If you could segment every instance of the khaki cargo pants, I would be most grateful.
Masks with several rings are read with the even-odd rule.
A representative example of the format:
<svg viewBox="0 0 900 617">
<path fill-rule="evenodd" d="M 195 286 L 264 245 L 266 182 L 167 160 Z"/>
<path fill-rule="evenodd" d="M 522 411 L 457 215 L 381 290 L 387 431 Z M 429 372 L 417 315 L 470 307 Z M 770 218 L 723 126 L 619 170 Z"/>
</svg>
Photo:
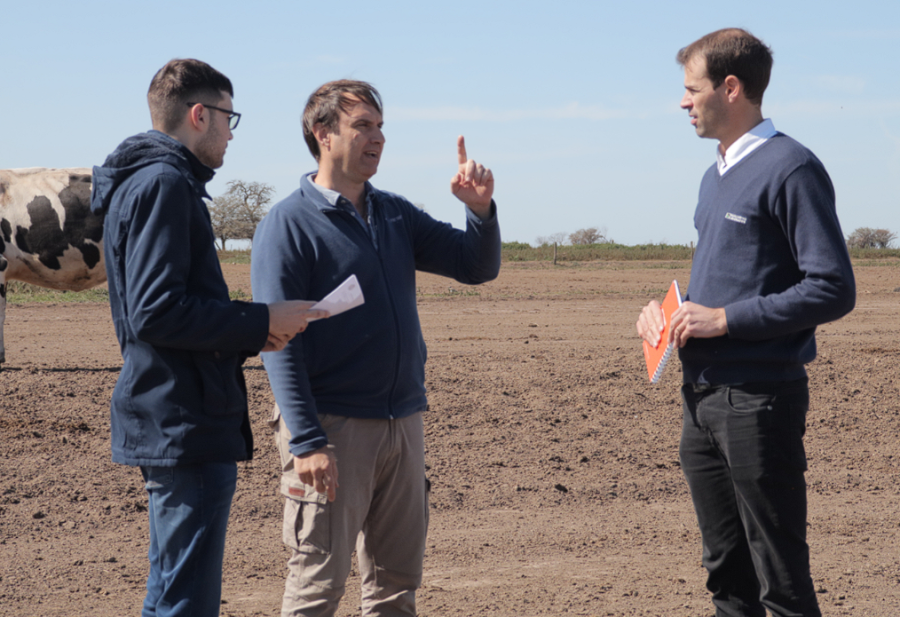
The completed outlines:
<svg viewBox="0 0 900 617">
<path fill-rule="evenodd" d="M 352 551 L 356 548 L 362 587 L 362 614 L 368 616 L 415 616 L 415 590 L 420 586 L 428 521 L 428 494 L 425 475 L 423 422 L 421 413 L 397 420 L 367 420 L 320 414 L 319 418 L 336 456 L 339 484 L 335 501 L 328 504 L 327 496 L 302 483 L 293 468 L 293 457 L 287 448 L 290 436 L 276 405 L 272 422 L 283 468 L 281 490 L 285 497 L 283 541 L 291 549 L 281 617 L 321 617 L 334 615 L 345 589 L 345 583 L 350 571 Z"/>
</svg>

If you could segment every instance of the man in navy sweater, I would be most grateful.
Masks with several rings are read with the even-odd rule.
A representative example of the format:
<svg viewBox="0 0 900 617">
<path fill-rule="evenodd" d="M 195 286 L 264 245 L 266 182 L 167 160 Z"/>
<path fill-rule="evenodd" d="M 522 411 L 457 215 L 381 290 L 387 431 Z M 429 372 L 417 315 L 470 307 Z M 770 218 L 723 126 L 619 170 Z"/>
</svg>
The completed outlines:
<svg viewBox="0 0 900 617">
<path fill-rule="evenodd" d="M 451 192 L 466 205 L 466 232 L 435 220 L 402 197 L 374 188 L 368 181 L 376 173 L 384 145 L 381 97 L 369 83 L 345 80 L 325 84 L 310 96 L 303 117 L 304 136 L 319 169 L 302 177 L 299 189 L 274 207 L 258 227 L 253 243 L 252 284 L 255 298 L 266 302 L 311 297 L 319 300 L 352 274 L 356 274 L 366 303 L 316 324 L 278 353 L 266 354 L 264 361 L 276 401 L 273 421 L 283 469 L 281 488 L 285 501 L 283 540 L 291 551 L 282 609 L 282 616 L 322 616 L 335 614 L 351 565 L 351 553 L 356 547 L 362 581 L 362 614 L 415 616 L 415 589 L 420 585 L 428 517 L 422 412 L 426 409 L 424 370 L 426 352 L 417 312 L 415 279 L 417 270 L 441 274 L 472 285 L 496 278 L 500 264 L 500 241 L 491 171 L 467 158 L 463 137 L 458 140 L 458 170 L 451 182 Z"/>
<path fill-rule="evenodd" d="M 686 91 L 680 106 L 687 111 L 699 136 L 718 140 L 717 161 L 703 177 L 694 221 L 699 235 L 686 301 L 672 316 L 671 330 L 683 364 L 683 429 L 679 454 L 702 532 L 703 560 L 717 615 L 764 617 L 767 609 L 776 616 L 820 616 L 810 572 L 806 528 L 806 463 L 803 440 L 809 396 L 805 364 L 815 359 L 815 326 L 847 315 L 855 305 L 855 282 L 844 238 L 837 218 L 833 186 L 821 162 L 805 147 L 775 129 L 771 121 L 762 117 L 761 104 L 772 66 L 771 50 L 757 38 L 740 29 L 724 29 L 705 36 L 678 52 L 677 61 L 684 67 Z M 637 323 L 637 334 L 653 345 L 659 341 L 664 318 L 656 301 L 645 306 Z"/>
</svg>

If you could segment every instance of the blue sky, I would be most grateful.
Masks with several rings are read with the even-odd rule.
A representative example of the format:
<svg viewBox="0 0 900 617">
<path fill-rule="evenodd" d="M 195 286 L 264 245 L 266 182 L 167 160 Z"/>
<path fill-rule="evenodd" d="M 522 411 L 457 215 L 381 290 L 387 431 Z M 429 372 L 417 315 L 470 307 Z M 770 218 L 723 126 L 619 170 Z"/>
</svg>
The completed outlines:
<svg viewBox="0 0 900 617">
<path fill-rule="evenodd" d="M 4 6 L 0 55 L 4 66 L 0 100 L 0 168 L 90 166 L 101 163 L 123 138 L 150 128 L 145 96 L 152 75 L 172 57 L 197 57 L 231 77 L 235 87 L 234 109 L 244 114 L 223 166 L 208 189 L 220 196 L 231 178 L 270 183 L 281 200 L 296 188 L 301 174 L 315 167 L 302 139 L 300 116 L 308 94 L 325 81 L 347 77 L 373 82 L 384 98 L 386 147 L 374 184 L 422 204 L 435 217 L 463 226 L 463 207 L 448 191 L 455 168 L 455 138 L 464 133 L 471 157 L 493 168 L 504 240 L 534 243 L 539 236 L 597 226 L 621 244 L 696 241 L 692 218 L 700 177 L 714 159 L 715 142 L 697 138 L 680 103 L 683 73 L 673 59 L 678 49 L 713 29 L 731 26 L 746 27 L 774 49 L 775 67 L 762 110 L 779 128 L 814 150 L 831 174 L 838 197 L 838 210 L 845 234 L 862 225 L 900 231 L 900 3 L 862 0 L 851 3 L 827 0 L 732 3 L 534 1 L 462 3 L 386 1 L 378 2 L 178 2 L 159 0 L 149 3 L 53 0 Z"/>
</svg>

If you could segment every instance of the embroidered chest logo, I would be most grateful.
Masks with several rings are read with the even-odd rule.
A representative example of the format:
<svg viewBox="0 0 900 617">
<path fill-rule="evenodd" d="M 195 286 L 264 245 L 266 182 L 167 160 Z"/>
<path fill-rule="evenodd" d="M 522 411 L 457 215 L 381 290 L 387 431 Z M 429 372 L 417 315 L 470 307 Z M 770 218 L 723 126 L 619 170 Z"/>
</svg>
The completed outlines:
<svg viewBox="0 0 900 617">
<path fill-rule="evenodd" d="M 747 224 L 747 218 L 739 215 L 734 214 L 729 212 L 730 213 L 726 213 L 725 218 L 732 221 L 742 224 Z"/>
</svg>

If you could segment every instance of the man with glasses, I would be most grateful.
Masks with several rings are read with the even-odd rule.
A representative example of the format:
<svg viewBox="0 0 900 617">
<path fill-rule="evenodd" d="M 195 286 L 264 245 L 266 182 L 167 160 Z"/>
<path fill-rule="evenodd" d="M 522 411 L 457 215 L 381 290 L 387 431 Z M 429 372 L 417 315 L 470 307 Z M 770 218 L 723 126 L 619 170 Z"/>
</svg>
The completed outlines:
<svg viewBox="0 0 900 617">
<path fill-rule="evenodd" d="M 111 402 L 111 430 L 113 461 L 140 467 L 149 496 L 150 568 L 142 614 L 146 617 L 215 616 L 219 614 L 222 566 L 227 523 L 237 475 L 236 461 L 251 459 L 253 450 L 246 391 L 241 366 L 245 358 L 258 352 L 279 350 L 307 325 L 307 319 L 328 316 L 302 301 L 267 304 L 230 301 L 214 245 L 214 237 L 204 199 L 209 199 L 205 186 L 223 162 L 226 149 L 240 116 L 231 109 L 233 90 L 229 79 L 202 61 L 173 59 L 151 81 L 148 99 L 154 130 L 128 138 L 93 173 L 92 210 L 105 215 L 104 248 L 113 321 L 124 362 Z"/>
</svg>

